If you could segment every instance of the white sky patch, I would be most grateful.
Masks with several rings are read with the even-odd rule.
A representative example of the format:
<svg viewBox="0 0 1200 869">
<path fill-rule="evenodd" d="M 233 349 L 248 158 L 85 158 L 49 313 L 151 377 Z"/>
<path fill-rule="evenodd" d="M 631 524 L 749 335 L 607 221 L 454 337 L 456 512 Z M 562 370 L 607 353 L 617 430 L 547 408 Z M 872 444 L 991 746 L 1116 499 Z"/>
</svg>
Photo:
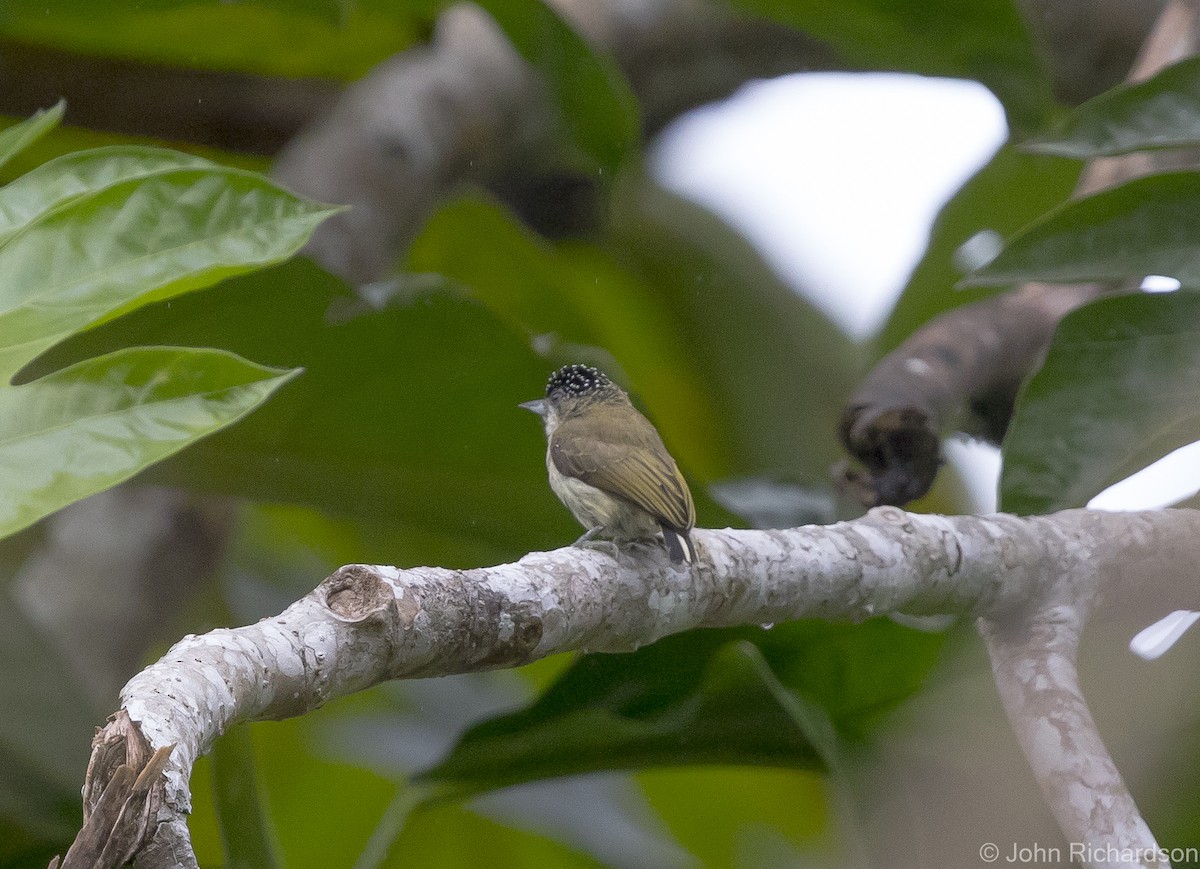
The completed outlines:
<svg viewBox="0 0 1200 869">
<path fill-rule="evenodd" d="M 958 471 L 971 498 L 972 511 L 978 514 L 994 513 L 998 508 L 998 487 L 1001 468 L 1001 454 L 998 448 L 981 440 L 958 437 L 943 441 L 944 458 Z"/>
<path fill-rule="evenodd" d="M 814 73 L 793 75 L 749 84 L 728 100 L 690 113 L 665 129 L 651 153 L 651 167 L 662 184 L 712 209 L 745 234 L 784 279 L 803 291 L 853 337 L 865 337 L 879 328 L 927 242 L 930 226 L 940 207 L 995 151 L 1007 134 L 1003 110 L 988 90 L 975 82 L 891 74 Z"/>
<path fill-rule="evenodd" d="M 1194 443 L 1171 452 L 1156 462 L 1098 494 L 1086 505 L 1091 509 L 1112 511 L 1156 509 L 1169 506 L 1187 498 L 1200 491 L 1200 443 Z"/>
</svg>

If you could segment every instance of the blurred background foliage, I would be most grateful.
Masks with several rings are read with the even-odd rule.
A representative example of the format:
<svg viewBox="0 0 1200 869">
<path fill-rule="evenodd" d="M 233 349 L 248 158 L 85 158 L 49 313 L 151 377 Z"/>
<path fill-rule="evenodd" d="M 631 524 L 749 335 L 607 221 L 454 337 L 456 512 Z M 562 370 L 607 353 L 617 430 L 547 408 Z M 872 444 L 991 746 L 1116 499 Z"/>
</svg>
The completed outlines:
<svg viewBox="0 0 1200 869">
<path fill-rule="evenodd" d="M 470 187 L 438 205 L 377 295 L 364 295 L 303 258 L 285 260 L 287 243 L 236 268 L 210 261 L 205 282 L 178 264 L 168 291 L 158 284 L 105 304 L 23 369 L 11 394 L 135 347 L 216 348 L 222 371 L 237 363 L 293 373 L 249 416 L 198 423 L 186 450 L 138 459 L 136 482 L 237 499 L 235 533 L 215 572 L 145 637 L 143 660 L 153 660 L 178 636 L 273 615 L 344 562 L 474 567 L 569 543 L 579 531 L 546 486 L 541 427 L 515 405 L 540 394 L 548 371 L 570 360 L 605 367 L 652 417 L 693 485 L 701 525 L 783 527 L 855 516 L 828 484 L 839 412 L 867 366 L 935 314 L 996 290 L 954 289 L 967 270 L 955 253 L 983 230 L 1007 237 L 1067 199 L 1079 173 L 1089 119 L 1064 120 L 1039 42 L 1011 2 L 733 2 L 721 12 L 771 17 L 827 41 L 852 67 L 976 78 L 1002 101 L 1015 136 L 943 208 L 923 257 L 879 337 L 856 344 L 768 267 L 750 244 L 717 217 L 661 188 L 643 169 L 638 101 L 616 67 L 538 0 L 491 0 L 483 4 L 547 82 L 585 166 L 598 172 L 600 220 L 585 232 L 552 239 L 529 227 L 490 192 Z M 990 690 L 987 665 L 968 625 L 932 633 L 877 619 L 858 626 L 803 622 L 681 634 L 626 656 L 562 656 L 515 671 L 382 686 L 295 720 L 244 727 L 195 768 L 192 830 L 202 866 L 596 866 L 973 865 L 981 842 L 1054 835 Z M 1026 512 L 1083 504 L 1108 482 L 1198 435 L 1196 419 L 1167 398 L 1187 386 L 1196 344 L 1192 298 L 1162 296 L 1101 303 L 1098 313 L 1080 312 L 1024 399 L 1006 451 L 1004 506 Z M 351 82 L 396 52 L 423 44 L 444 4 L 428 0 L 268 0 L 240 4 L 159 0 L 134 5 L 10 0 L 0 10 L 0 57 L 18 65 L 31 51 L 254 76 Z M 84 686 L 60 644 L 21 608 L 14 580 L 48 533 L 43 522 L 0 544 L 0 867 L 42 866 L 74 836 L 91 731 L 116 704 Z M 1135 716 L 1097 713 L 1165 845 L 1200 842 L 1197 785 L 1194 705 L 1155 682 L 1122 697 L 1117 709 L 1187 706 L 1152 752 Z M 1041 277 L 1066 255 L 1050 232 L 1076 239 L 1077 276 L 1090 277 L 1086 234 L 1101 217 L 1067 208 L 1025 234 L 997 284 Z M 147 143 L 98 125 L 73 125 L 69 106 L 65 123 L 6 155 L 5 182 L 79 148 Z M 1143 248 L 1108 245 L 1108 272 L 1173 274 L 1187 237 L 1156 261 Z M 1136 194 L 1115 217 L 1161 237 L 1197 195 L 1187 178 L 1167 187 L 1182 203 L 1173 214 L 1139 212 Z M 268 158 L 176 138 L 169 145 L 237 170 L 268 169 Z M 1097 682 L 1119 672 L 1138 685 L 1115 628 L 1090 664 Z M 951 473 L 919 509 L 963 513 L 970 504 Z M 1187 90 L 1175 77 L 1154 91 L 1089 110 L 1127 118 L 1144 101 Z M 165 202 L 147 217 L 200 233 L 204 220 Z M 1122 424 L 1113 382 L 1125 383 L 1144 425 Z M 1121 330 L 1121 342 L 1095 356 L 1100 327 Z M 1073 461 L 1045 461 L 1041 445 L 1052 439 Z M 1075 146 L 1018 147 L 1029 133 Z M 1064 441 L 1063 414 L 1080 421 Z"/>
</svg>

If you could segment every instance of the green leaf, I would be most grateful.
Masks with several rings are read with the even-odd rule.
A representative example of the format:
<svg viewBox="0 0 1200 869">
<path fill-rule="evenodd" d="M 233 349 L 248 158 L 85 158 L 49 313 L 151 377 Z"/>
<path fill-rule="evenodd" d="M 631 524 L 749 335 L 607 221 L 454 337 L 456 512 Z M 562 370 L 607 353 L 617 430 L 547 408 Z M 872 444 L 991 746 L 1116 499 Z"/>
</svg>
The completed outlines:
<svg viewBox="0 0 1200 869">
<path fill-rule="evenodd" d="M 698 764 L 750 764 L 820 769 L 821 759 L 801 729 L 762 680 L 752 654 L 723 632 L 695 632 L 666 639 L 630 655 L 584 656 L 557 683 L 529 708 L 470 728 L 447 758 L 417 779 L 441 782 L 453 798 L 533 780 L 609 769 Z"/>
<path fill-rule="evenodd" d="M 1097 301 L 1070 314 L 1061 321 L 1043 366 L 1021 394 L 1003 449 L 1003 469 L 1000 485 L 1000 508 L 1020 514 L 1041 514 L 1072 507 L 1080 507 L 1105 488 L 1181 446 L 1200 439 L 1200 389 L 1195 376 L 1200 367 L 1200 295 L 1185 291 L 1169 294 L 1138 294 Z"/>
<path fill-rule="evenodd" d="M 1150 274 L 1175 277 L 1185 285 L 1200 286 L 1200 173 L 1180 172 L 1144 177 L 1061 206 L 1017 235 L 991 263 L 964 279 L 964 285 L 1003 284 L 1024 281 L 1072 282 L 1094 280 L 1138 280 Z"/>
<path fill-rule="evenodd" d="M 13 157 L 58 125 L 65 110 L 65 102 L 61 101 L 49 109 L 39 111 L 29 118 L 0 132 L 0 167 Z"/>
<path fill-rule="evenodd" d="M 1161 148 L 1193 145 L 1200 141 L 1200 58 L 1192 57 L 1167 67 L 1148 80 L 1118 86 L 1076 107 L 1048 133 L 1027 141 L 1023 147 L 1031 151 L 1081 159 L 1122 154 L 1141 149 Z"/>
<path fill-rule="evenodd" d="M 944 644 L 944 635 L 907 629 L 887 619 L 875 619 L 853 626 L 814 621 L 785 623 L 752 638 L 781 682 L 787 689 L 825 712 L 840 735 L 855 742 L 868 739 L 870 734 L 896 707 L 920 691 Z"/>
<path fill-rule="evenodd" d="M 744 641 L 737 646 L 739 652 L 777 702 L 813 748 L 826 770 L 830 770 L 838 764 L 840 751 L 838 746 L 839 738 L 834 723 L 826 711 L 787 686 L 778 678 L 758 648 L 752 642 Z"/>
<path fill-rule="evenodd" d="M 633 654 L 583 656 L 529 708 L 471 727 L 448 757 L 418 779 L 443 785 L 442 797 L 455 797 L 535 779 L 608 769 L 703 764 L 743 764 L 823 770 L 839 756 L 839 734 L 860 740 L 882 716 L 919 689 L 941 646 L 942 637 L 903 629 L 889 622 L 878 620 L 851 627 L 800 621 L 774 627 L 692 631 L 666 638 Z"/>
<path fill-rule="evenodd" d="M 985 0 L 969 3 L 947 0 L 896 3 L 892 0 L 729 0 L 733 6 L 767 16 L 817 37 L 835 47 L 850 65 L 920 74 L 976 79 L 991 89 L 1005 106 L 1011 126 L 1018 130 L 1038 129 L 1047 120 L 1053 107 L 1049 80 L 1034 43 L 1015 4 L 1008 0 Z"/>
<path fill-rule="evenodd" d="M 242 417 L 298 372 L 285 372 L 256 365 L 221 351 L 162 348 L 136 348 L 85 361 L 25 385 L 0 390 L 0 477 L 6 484 L 0 495 L 0 536 L 10 534 L 72 502 L 116 484 L 201 437 Z"/>
<path fill-rule="evenodd" d="M 517 222 L 504 209 L 488 201 L 461 198 L 445 207 L 432 218 L 410 248 L 410 269 L 435 272 L 467 285 L 474 295 L 516 327 L 532 335 L 547 335 L 567 344 L 600 347 L 612 355 L 637 383 L 637 392 L 648 402 L 665 438 L 685 467 L 706 476 L 723 472 L 731 458 L 720 415 L 698 374 L 690 369 L 686 346 L 678 337 L 681 323 L 668 300 L 594 248 L 576 245 L 561 251 Z M 612 371 L 613 362 L 603 357 L 590 360 Z M 559 351 L 571 355 L 574 362 L 578 349 Z"/>
<path fill-rule="evenodd" d="M 617 169 L 637 147 L 640 131 L 637 101 L 613 58 L 598 53 L 543 0 L 479 0 L 479 4 L 499 23 L 516 49 L 543 77 L 561 110 L 568 129 L 574 140 L 603 168 L 611 171 Z"/>
<path fill-rule="evenodd" d="M 280 864 L 273 845 L 271 824 L 263 805 L 255 763 L 254 747 L 248 727 L 235 727 L 214 743 L 212 753 L 214 799 L 225 856 L 225 866 L 231 869 L 272 869 Z"/>
<path fill-rule="evenodd" d="M 69 153 L 46 162 L 12 181 L 0 191 L 0 245 L 54 209 L 70 201 L 106 190 L 122 182 L 145 178 L 168 171 L 186 168 L 200 169 L 213 167 L 213 163 L 200 157 L 166 149 L 137 146 L 108 146 Z"/>
<path fill-rule="evenodd" d="M 85 0 L 57 0 L 50 15 L 45 4 L 26 0 L 7 0 L 0 8 L 0 34 L 11 41 L 80 55 L 180 68 L 228 71 L 293 78 L 319 78 L 350 82 L 365 76 L 377 63 L 426 38 L 431 21 L 429 9 L 415 8 L 418 4 L 337 0 L 271 0 L 267 2 L 194 2 L 183 0 L 130 3 L 90 3 Z"/>
<path fill-rule="evenodd" d="M 0 377 L 8 378 L 31 359 L 72 332 L 158 299 L 165 299 L 283 259 L 295 252 L 319 222 L 334 211 L 299 199 L 254 173 L 211 166 L 206 168 L 172 167 L 170 159 L 155 151 L 112 149 L 89 163 L 85 157 L 55 161 L 39 170 L 37 183 L 18 185 L 10 203 L 6 189 L 0 191 L 0 212 L 9 217 L 8 232 L 19 226 L 22 215 L 32 221 L 0 247 Z"/>
<path fill-rule="evenodd" d="M 6 710 L 20 710 L 20 714 L 0 714 L 0 826 L 9 821 L 28 833 L 50 840 L 69 841 L 79 822 L 79 788 L 88 760 L 90 739 L 104 714 L 91 700 L 51 640 L 32 624 L 5 590 L 0 590 L 0 682 L 4 687 Z"/>
<path fill-rule="evenodd" d="M 410 269 L 440 273 L 467 286 L 475 296 L 562 361 L 588 361 L 627 377 L 684 469 L 706 480 L 783 468 L 812 482 L 827 483 L 829 465 L 840 454 L 833 434 L 843 401 L 853 388 L 859 367 L 859 350 L 831 323 L 780 281 L 746 242 L 712 215 L 649 184 L 631 183 L 617 186 L 612 223 L 615 235 L 605 247 L 580 243 L 550 244 L 490 202 L 466 198 L 449 204 L 429 221 L 410 249 Z M 777 384 L 791 383 L 787 399 L 782 401 Z"/>
<path fill-rule="evenodd" d="M 5 381 L 42 352 L 72 334 L 158 299 L 166 299 L 282 259 L 294 252 L 330 210 L 294 197 L 254 173 L 218 167 L 199 158 L 151 148 L 113 147 L 66 155 L 44 164 L 0 190 L 0 373 Z M 0 535 L 9 534 L 78 499 L 120 482 L 187 444 L 238 419 L 291 376 L 214 350 L 120 350 L 18 386 L 0 385 L 0 463 L 7 488 L 0 495 Z"/>
<path fill-rule="evenodd" d="M 929 244 L 875 343 L 877 355 L 881 356 L 894 349 L 920 326 L 937 315 L 956 306 L 979 300 L 982 295 L 955 289 L 955 285 L 973 265 L 963 262 L 960 251 L 969 240 L 1009 236 L 1070 197 L 1081 169 L 1074 161 L 1022 153 L 1010 143 L 1002 147 L 987 164 L 958 191 L 941 210 L 933 226 Z"/>
</svg>

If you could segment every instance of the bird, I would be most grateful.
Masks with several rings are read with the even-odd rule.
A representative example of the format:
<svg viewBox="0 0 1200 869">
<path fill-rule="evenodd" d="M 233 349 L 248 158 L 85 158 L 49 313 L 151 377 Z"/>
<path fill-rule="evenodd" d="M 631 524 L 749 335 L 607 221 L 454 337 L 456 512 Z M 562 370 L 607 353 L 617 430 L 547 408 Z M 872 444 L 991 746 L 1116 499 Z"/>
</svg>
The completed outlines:
<svg viewBox="0 0 1200 869">
<path fill-rule="evenodd" d="M 551 489 L 587 531 L 574 543 L 579 545 L 601 533 L 617 542 L 649 538 L 661 531 L 671 562 L 695 564 L 696 550 L 690 534 L 695 524 L 695 508 L 689 487 L 652 423 L 634 407 L 625 391 L 596 368 L 573 363 L 556 370 L 547 381 L 545 398 L 519 404 L 542 417 L 547 438 L 546 462 Z"/>
</svg>

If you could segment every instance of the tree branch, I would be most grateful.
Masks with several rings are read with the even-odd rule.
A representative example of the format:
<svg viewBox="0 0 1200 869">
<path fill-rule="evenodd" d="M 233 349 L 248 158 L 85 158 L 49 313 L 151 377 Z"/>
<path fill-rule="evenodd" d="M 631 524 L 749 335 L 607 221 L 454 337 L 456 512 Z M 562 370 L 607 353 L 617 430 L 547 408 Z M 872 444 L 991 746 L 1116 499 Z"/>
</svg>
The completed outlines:
<svg viewBox="0 0 1200 869">
<path fill-rule="evenodd" d="M 1041 614 L 1034 623 L 1016 631 L 981 619 L 980 630 L 986 641 L 1000 697 L 1014 731 L 1049 806 L 1072 849 L 1094 855 L 1111 853 L 1137 855 L 1131 860 L 1088 859 L 1086 863 L 1099 865 L 1164 866 L 1168 861 L 1159 858 L 1157 842 L 1141 816 L 1114 763 L 1100 739 L 1099 731 L 1080 690 L 1076 662 L 1081 626 L 1080 611 L 1072 605 L 1062 605 Z"/>
<path fill-rule="evenodd" d="M 547 178 L 558 192 L 567 177 L 577 175 L 560 113 L 538 74 L 514 49 L 496 22 L 479 7 L 465 3 L 452 6 L 439 17 L 431 43 L 393 56 L 347 90 L 338 104 L 303 131 L 280 155 L 273 173 L 285 185 L 322 201 L 351 204 L 352 208 L 323 223 L 306 249 L 325 267 L 356 285 L 385 276 L 437 202 L 465 182 L 484 184 L 514 201 L 535 224 L 588 222 L 562 213 L 560 197 L 545 195 Z M 811 67 L 830 69 L 838 65 L 828 47 L 801 33 L 769 22 L 747 20 L 697 0 L 661 0 L 630 4 L 560 0 L 553 4 L 598 49 L 617 58 L 641 100 L 646 132 L 658 129 L 683 110 L 727 94 L 749 78 Z M 538 187 L 558 210 L 553 221 L 534 214 L 529 191 Z M 592 179 L 579 176 L 566 186 L 587 188 Z M 590 196 L 576 196 L 567 206 L 590 203 Z"/>
<path fill-rule="evenodd" d="M 278 616 L 253 625 L 184 639 L 125 686 L 121 706 L 152 749 L 175 745 L 165 777 L 164 822 L 138 866 L 194 865 L 185 819 L 190 806 L 188 781 L 193 763 L 224 730 L 240 722 L 300 715 L 333 699 L 389 679 L 432 676 L 515 666 L 566 650 L 624 652 L 687 628 L 769 623 L 804 617 L 857 621 L 887 613 L 958 613 L 982 618 L 985 635 L 998 656 L 997 677 L 1019 734 L 1028 720 L 1047 715 L 1045 703 L 1018 703 L 1028 679 L 1017 649 L 1071 659 L 1071 667 L 1052 670 L 1066 694 L 1073 696 L 1073 649 L 1063 649 L 1061 635 L 1042 631 L 1048 617 L 1070 607 L 1078 630 L 1102 592 L 1115 593 L 1130 578 L 1123 564 L 1139 564 L 1139 583 L 1190 564 L 1200 513 L 1186 510 L 1131 514 L 1068 511 L 1046 518 L 921 516 L 883 507 L 854 522 L 781 531 L 696 530 L 699 564 L 691 571 L 673 568 L 660 547 L 639 545 L 609 554 L 610 547 L 532 553 L 514 564 L 466 571 L 353 565 L 342 568 Z M 1030 755 L 1065 832 L 1076 832 L 1060 802 L 1094 786 L 1082 757 L 1108 759 L 1081 698 L 1069 710 L 1073 739 Z M 1125 793 L 1118 777 L 1102 784 L 1114 794 Z M 87 793 L 102 793 L 104 782 L 88 782 Z M 1164 612 L 1180 602 L 1163 601 Z"/>
<path fill-rule="evenodd" d="M 99 58 L 0 38 L 0 111 L 22 118 L 65 98 L 68 102 L 70 123 L 93 129 L 271 156 L 278 151 L 304 124 L 335 101 L 341 89 L 331 81 L 272 78 L 229 72 L 177 68 L 114 58 Z"/>
</svg>

